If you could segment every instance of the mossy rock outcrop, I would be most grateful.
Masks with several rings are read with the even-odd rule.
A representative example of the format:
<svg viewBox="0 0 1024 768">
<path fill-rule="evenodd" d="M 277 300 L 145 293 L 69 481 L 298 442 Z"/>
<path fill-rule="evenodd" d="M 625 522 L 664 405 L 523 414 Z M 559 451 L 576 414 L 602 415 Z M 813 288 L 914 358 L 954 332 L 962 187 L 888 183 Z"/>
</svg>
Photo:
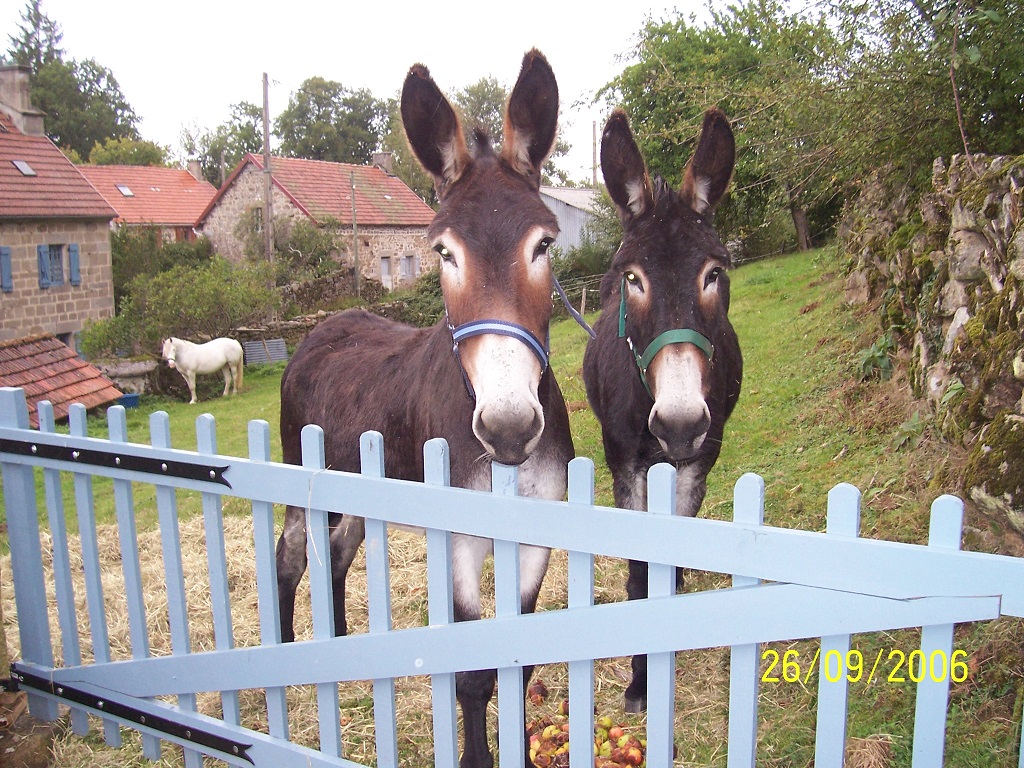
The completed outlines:
<svg viewBox="0 0 1024 768">
<path fill-rule="evenodd" d="M 1009 412 L 1004 412 L 995 418 L 987 427 L 972 449 L 964 477 L 964 492 L 993 523 L 1000 526 L 1007 526 L 1024 536 L 1024 416 Z"/>
</svg>

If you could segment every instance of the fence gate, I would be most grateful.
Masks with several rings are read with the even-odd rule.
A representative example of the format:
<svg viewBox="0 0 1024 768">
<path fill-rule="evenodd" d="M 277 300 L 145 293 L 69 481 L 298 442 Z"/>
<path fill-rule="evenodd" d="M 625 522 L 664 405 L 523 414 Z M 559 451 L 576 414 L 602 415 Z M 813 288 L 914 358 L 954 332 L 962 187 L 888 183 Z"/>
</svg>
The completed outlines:
<svg viewBox="0 0 1024 768">
<path fill-rule="evenodd" d="M 515 469 L 494 464 L 491 494 L 448 487 L 447 446 L 437 439 L 425 445 L 425 483 L 384 479 L 382 440 L 375 432 L 363 435 L 361 475 L 325 470 L 322 432 L 315 426 L 303 430 L 303 466 L 272 463 L 267 422 L 249 423 L 249 458 L 218 455 L 212 416 L 197 419 L 198 451 L 172 449 L 166 413 L 152 414 L 150 445 L 128 443 L 123 407 L 108 410 L 109 439 L 87 437 L 85 408 L 72 406 L 69 435 L 56 433 L 49 404 L 40 404 L 40 430 L 30 430 L 23 392 L 0 389 L 0 456 L 21 650 L 11 677 L 28 695 L 32 715 L 51 721 L 66 703 L 75 733 L 88 732 L 87 713 L 100 717 L 106 743 L 119 745 L 121 725 L 142 732 L 145 757 L 158 758 L 162 740 L 182 746 L 186 765 L 199 767 L 205 754 L 235 766 L 351 766 L 339 720 L 338 682 L 371 680 L 376 765 L 399 765 L 395 679 L 429 675 L 434 765 L 454 768 L 459 763 L 454 678 L 459 670 L 498 669 L 498 751 L 500 768 L 521 768 L 525 760 L 522 666 L 568 663 L 569 732 L 593 733 L 594 660 L 643 653 L 649 656 L 647 766 L 673 766 L 676 651 L 730 646 L 728 766 L 753 766 L 756 758 L 759 684 L 765 674 L 761 643 L 819 637 L 815 762 L 817 768 L 842 765 L 846 731 L 847 679 L 826 667 L 849 650 L 851 634 L 922 626 L 920 658 L 954 663 L 953 624 L 1024 615 L 1024 560 L 959 551 L 962 502 L 947 495 L 934 502 L 928 547 L 857 538 L 860 493 L 850 485 L 838 484 L 829 495 L 826 534 L 763 526 L 764 483 L 757 475 L 744 475 L 735 486 L 734 522 L 674 517 L 675 471 L 668 465 L 655 466 L 649 476 L 648 514 L 593 505 L 593 464 L 586 458 L 571 462 L 568 502 L 518 498 Z M 274 504 L 306 507 L 313 637 L 290 644 L 280 644 L 275 566 Z M 368 632 L 334 639 L 327 531 L 328 511 L 366 517 Z M 232 595 L 222 516 L 222 497 L 238 497 L 251 505 L 260 632 L 258 644 L 236 647 L 232 623 Z M 180 546 L 177 493 L 183 490 L 201 494 L 215 647 L 193 652 Z M 389 523 L 426 530 L 427 625 L 392 629 L 387 539 Z M 456 625 L 451 618 L 451 531 L 494 539 L 495 617 Z M 135 515 L 134 488 L 154 486 L 171 642 L 170 653 L 156 657 L 150 650 Z M 112 654 L 93 508 L 93 483 L 113 492 L 130 631 L 130 653 Z M 565 608 L 520 616 L 518 601 L 518 545 L 524 543 L 568 551 L 568 591 Z M 950 674 L 926 676 L 917 684 L 913 766 L 942 766 Z M 642 601 L 594 604 L 594 555 L 650 561 L 650 597 Z M 290 742 L 286 687 L 317 686 L 318 749 Z M 675 595 L 675 567 L 733 574 L 733 587 Z M 259 728 L 242 726 L 239 693 L 257 689 L 265 699 Z M 69 558 L 64 496 L 73 501 L 81 546 L 81 566 Z M 59 665 L 47 610 L 47 566 L 52 559 L 52 588 L 59 618 Z M 593 765 L 593 741 L 570 740 L 570 762 L 576 766 Z M 220 696 L 220 719 L 197 713 L 197 697 L 212 691 Z M 71 568 L 84 571 L 85 616 L 76 610 Z M 39 506 L 45 508 L 53 552 L 43 553 Z M 80 637 L 88 627 L 92 658 L 84 663 Z M 43 499 L 37 499 L 36 469 L 41 467 Z M 607 627 L 636 627 L 644 630 L 609 632 Z"/>
</svg>

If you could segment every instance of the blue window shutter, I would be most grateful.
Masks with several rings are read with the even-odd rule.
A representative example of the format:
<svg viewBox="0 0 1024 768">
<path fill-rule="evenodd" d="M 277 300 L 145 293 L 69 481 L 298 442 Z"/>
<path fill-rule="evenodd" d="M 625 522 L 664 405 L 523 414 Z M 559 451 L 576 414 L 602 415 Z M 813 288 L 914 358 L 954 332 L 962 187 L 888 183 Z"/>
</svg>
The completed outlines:
<svg viewBox="0 0 1024 768">
<path fill-rule="evenodd" d="M 4 292 L 13 292 L 13 277 L 12 270 L 11 251 L 9 247 L 4 246 L 0 248 L 0 289 Z"/>
<path fill-rule="evenodd" d="M 79 246 L 76 242 L 68 245 L 70 284 L 76 286 L 81 284 L 81 279 L 79 253 Z"/>
<path fill-rule="evenodd" d="M 50 287 L 49 262 L 49 245 L 38 245 L 37 250 L 39 274 L 39 287 L 43 289 Z"/>
</svg>

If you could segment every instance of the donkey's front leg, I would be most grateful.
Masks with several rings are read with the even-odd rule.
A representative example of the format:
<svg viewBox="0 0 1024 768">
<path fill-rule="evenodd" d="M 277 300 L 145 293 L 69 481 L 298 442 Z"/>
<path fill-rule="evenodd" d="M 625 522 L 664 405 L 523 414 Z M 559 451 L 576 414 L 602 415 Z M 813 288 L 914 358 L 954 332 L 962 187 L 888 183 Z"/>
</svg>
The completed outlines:
<svg viewBox="0 0 1024 768">
<path fill-rule="evenodd" d="M 280 629 L 282 642 L 294 642 L 294 610 L 297 587 L 307 566 L 305 511 L 300 507 L 288 506 L 285 513 L 284 528 L 276 546 L 276 564 Z"/>
<path fill-rule="evenodd" d="M 192 372 L 183 374 L 191 396 L 189 404 L 197 404 L 196 387 L 196 380 L 194 371 Z"/>
<path fill-rule="evenodd" d="M 492 768 L 494 761 L 488 745 L 487 726 L 487 706 L 494 693 L 496 673 L 493 669 L 456 673 L 456 696 L 462 711 L 463 727 L 463 751 L 459 763 L 460 768 Z M 453 553 L 453 611 L 456 622 L 478 620 L 481 616 L 480 579 L 483 563 L 492 546 L 490 540 L 455 534 L 452 541 Z"/>
<path fill-rule="evenodd" d="M 338 637 L 347 635 L 346 606 L 345 594 L 347 573 L 365 536 L 365 522 L 364 518 L 347 515 L 331 515 L 330 534 L 331 565 L 334 620 L 334 634 Z"/>
</svg>

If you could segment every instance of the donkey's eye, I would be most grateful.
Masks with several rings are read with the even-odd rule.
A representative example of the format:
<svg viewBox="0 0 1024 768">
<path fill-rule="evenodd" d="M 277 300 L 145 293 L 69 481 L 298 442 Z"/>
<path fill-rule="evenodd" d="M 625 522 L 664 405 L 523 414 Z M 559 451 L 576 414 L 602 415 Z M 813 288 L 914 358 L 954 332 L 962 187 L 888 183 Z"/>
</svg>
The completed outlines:
<svg viewBox="0 0 1024 768">
<path fill-rule="evenodd" d="M 625 274 L 625 278 L 628 283 L 632 286 L 637 288 L 643 292 L 643 287 L 641 281 L 639 277 L 635 272 L 631 271 L 627 271 Z"/>
<path fill-rule="evenodd" d="M 537 245 L 534 251 L 533 258 L 534 261 L 547 254 L 549 248 L 554 243 L 554 239 L 550 237 L 544 237 Z"/>
<path fill-rule="evenodd" d="M 714 283 L 716 283 L 723 273 L 723 269 L 719 267 L 715 267 L 708 272 L 705 279 L 705 288 L 707 288 Z"/>
<path fill-rule="evenodd" d="M 433 250 L 439 255 L 442 261 L 450 263 L 454 263 L 454 258 L 448 247 L 440 243 L 435 245 Z"/>
</svg>

